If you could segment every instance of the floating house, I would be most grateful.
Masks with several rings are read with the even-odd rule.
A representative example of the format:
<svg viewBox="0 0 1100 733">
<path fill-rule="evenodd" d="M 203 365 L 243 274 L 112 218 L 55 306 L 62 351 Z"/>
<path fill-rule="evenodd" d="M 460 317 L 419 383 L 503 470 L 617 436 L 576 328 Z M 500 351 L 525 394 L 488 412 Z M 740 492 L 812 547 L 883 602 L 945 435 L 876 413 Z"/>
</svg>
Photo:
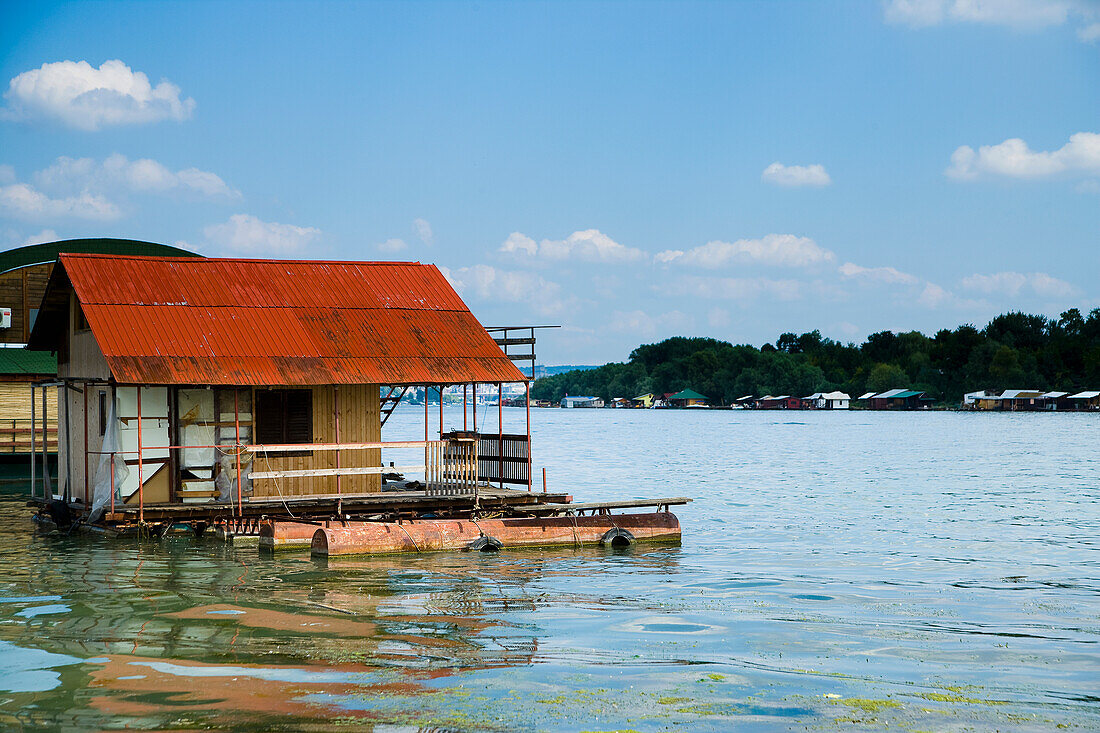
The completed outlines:
<svg viewBox="0 0 1100 733">
<path fill-rule="evenodd" d="M 731 404 L 731 408 L 736 409 L 750 409 L 754 407 L 754 395 L 745 395 L 734 400 L 735 401 Z"/>
<path fill-rule="evenodd" d="M 867 398 L 871 409 L 880 410 L 911 410 L 920 409 L 925 392 L 903 389 L 893 389 L 880 393 L 874 394 Z"/>
<path fill-rule="evenodd" d="M 1073 405 L 1072 401 L 1068 399 L 1070 393 L 1062 391 L 1051 391 L 1043 394 L 1041 398 L 1041 403 L 1042 409 L 1053 411 L 1063 411 L 1069 409 L 1073 409 Z"/>
<path fill-rule="evenodd" d="M 679 540 L 679 524 L 667 507 L 688 502 L 684 498 L 575 503 L 568 494 L 532 491 L 529 410 L 524 433 L 503 433 L 503 384 L 528 382 L 435 266 L 417 263 L 165 258 L 62 253 L 54 267 L 28 344 L 57 355 L 57 377 L 35 389 L 60 391 L 57 477 L 32 473 L 32 498 L 41 508 L 38 519 L 59 524 L 71 515 L 111 533 L 160 532 L 186 525 L 199 535 L 210 525 L 227 535 L 254 534 L 268 547 L 304 546 L 317 555 L 457 549 L 493 550 L 506 546 L 600 543 L 615 545 L 642 539 Z M 432 411 L 424 401 L 424 440 L 383 442 L 380 431 L 406 391 L 415 386 L 439 392 L 455 384 L 468 386 L 473 408 L 472 426 L 463 407 L 463 428 L 446 430 L 441 399 L 437 435 L 429 430 Z M 496 391 L 496 431 L 478 432 L 478 390 Z M 423 456 L 400 466 L 384 464 L 382 451 L 411 450 Z M 408 470 L 422 471 L 422 480 L 383 487 L 384 478 Z M 611 508 L 656 507 L 655 512 L 610 515 Z"/>
<path fill-rule="evenodd" d="M 756 400 L 756 409 L 768 410 L 783 409 L 801 409 L 802 403 L 799 398 L 787 395 L 775 396 L 767 395 Z"/>
<path fill-rule="evenodd" d="M 560 402 L 560 407 L 565 408 L 602 408 L 606 405 L 603 399 L 595 396 L 565 396 Z"/>
<path fill-rule="evenodd" d="M 1066 399 L 1073 405 L 1073 409 L 1080 410 L 1095 410 L 1100 409 L 1100 391 L 1084 391 L 1068 396 Z"/>
<path fill-rule="evenodd" d="M 811 409 L 849 409 L 850 403 L 850 396 L 844 392 L 836 391 L 824 393 L 818 392 L 802 399 L 804 407 Z"/>
<path fill-rule="evenodd" d="M 697 408 L 706 407 L 707 398 L 703 395 L 690 389 L 685 389 L 679 392 L 669 395 L 667 400 L 670 405 L 677 408 Z"/>
<path fill-rule="evenodd" d="M 636 407 L 645 408 L 650 408 L 654 406 L 655 397 L 653 393 L 647 393 L 633 398 L 633 402 Z"/>
</svg>

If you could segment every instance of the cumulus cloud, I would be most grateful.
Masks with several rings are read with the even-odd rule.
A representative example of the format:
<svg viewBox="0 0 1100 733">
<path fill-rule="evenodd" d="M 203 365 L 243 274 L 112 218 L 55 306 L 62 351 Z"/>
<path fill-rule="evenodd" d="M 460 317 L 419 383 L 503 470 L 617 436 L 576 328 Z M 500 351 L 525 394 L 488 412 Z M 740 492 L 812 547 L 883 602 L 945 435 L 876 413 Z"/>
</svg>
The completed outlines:
<svg viewBox="0 0 1100 733">
<path fill-rule="evenodd" d="M 918 297 L 918 303 L 929 308 L 936 308 L 949 303 L 953 301 L 954 297 L 949 291 L 934 283 L 927 282 Z"/>
<path fill-rule="evenodd" d="M 519 232 L 513 232 L 499 248 L 499 252 L 522 257 L 539 257 L 551 260 L 567 261 L 565 260 L 610 263 L 624 263 L 645 260 L 645 253 L 638 249 L 622 245 L 596 229 L 588 229 L 574 232 L 563 240 L 542 239 L 538 244 L 531 238 Z"/>
<path fill-rule="evenodd" d="M 108 193 L 122 191 L 137 193 L 186 193 L 213 198 L 240 199 L 240 193 L 226 184 L 217 174 L 194 167 L 173 171 L 158 161 L 150 159 L 129 160 L 126 156 L 116 153 L 99 162 L 89 158 L 72 158 L 62 155 L 50 166 L 33 174 L 32 179 L 39 188 L 57 193 L 72 193 L 77 192 Z"/>
<path fill-rule="evenodd" d="M 812 186 L 817 187 L 825 186 L 831 184 L 831 178 L 822 165 L 814 164 L 805 166 L 795 165 L 787 166 L 777 161 L 765 168 L 762 174 L 763 181 L 777 185 L 792 187 Z"/>
<path fill-rule="evenodd" d="M 402 251 L 406 249 L 407 245 L 405 241 L 399 238 L 391 238 L 377 245 L 377 249 L 383 252 L 390 253 L 394 253 Z"/>
<path fill-rule="evenodd" d="M 464 297 L 471 297 L 477 300 L 528 304 L 537 314 L 549 316 L 559 315 L 571 309 L 575 301 L 571 296 L 563 296 L 560 285 L 531 272 L 506 270 L 487 265 L 480 264 L 456 269 L 440 268 L 457 292 Z"/>
<path fill-rule="evenodd" d="M 305 254 L 308 246 L 314 243 L 322 235 L 319 229 L 272 222 L 265 222 L 252 215 L 237 214 L 230 217 L 227 222 L 205 227 L 204 234 L 210 243 L 228 253 L 249 256 L 299 256 Z"/>
<path fill-rule="evenodd" d="M 812 239 L 789 234 L 769 234 L 759 239 L 741 239 L 734 242 L 715 240 L 689 250 L 665 250 L 654 256 L 657 263 L 688 265 L 709 268 L 720 267 L 736 263 L 754 263 L 787 267 L 803 267 L 834 261 L 835 254 L 819 246 Z"/>
<path fill-rule="evenodd" d="M 24 238 L 19 246 L 32 245 L 42 243 L 59 241 L 59 237 L 56 231 L 52 229 L 45 229 L 37 233 Z"/>
<path fill-rule="evenodd" d="M 680 311 L 676 310 L 653 316 L 641 310 L 631 311 L 614 311 L 607 323 L 607 328 L 612 331 L 632 334 L 641 338 L 650 339 L 659 335 L 670 334 L 679 334 L 694 327 L 694 318 Z"/>
<path fill-rule="evenodd" d="M 842 276 L 889 284 L 915 284 L 920 281 L 917 277 L 900 271 L 892 267 L 874 267 L 870 268 L 847 262 L 840 266 L 838 270 Z"/>
<path fill-rule="evenodd" d="M 52 197 L 25 183 L 15 183 L 0 187 L 0 214 L 27 220 L 48 220 L 70 218 L 105 221 L 117 218 L 122 214 L 117 206 L 102 196 L 85 192 L 72 196 Z"/>
<path fill-rule="evenodd" d="M 801 281 L 789 279 L 715 277 L 692 276 L 681 276 L 670 281 L 654 286 L 656 291 L 665 295 L 682 298 L 687 294 L 706 299 L 754 300 L 763 297 L 786 301 L 799 300 L 812 285 Z"/>
<path fill-rule="evenodd" d="M 991 274 L 974 274 L 962 279 L 962 284 L 964 288 L 988 295 L 998 295 L 1017 296 L 1026 289 L 1041 297 L 1054 298 L 1070 297 L 1076 294 L 1076 288 L 1067 282 L 1041 272 L 1024 273 L 1014 272 L 1000 272 Z"/>
<path fill-rule="evenodd" d="M 1064 24 L 1073 11 L 1088 13 L 1087 7 L 1074 0 L 888 0 L 884 7 L 884 16 L 887 22 L 918 28 L 938 25 L 946 22 L 1000 25 L 1021 29 L 1034 29 Z"/>
<path fill-rule="evenodd" d="M 993 146 L 982 146 L 976 152 L 968 146 L 962 146 L 956 149 L 951 158 L 951 165 L 944 171 L 947 176 L 961 180 L 972 180 L 984 175 L 1017 178 L 1043 178 L 1062 174 L 1083 173 L 1087 175 L 1100 173 L 1100 133 L 1080 132 L 1073 135 L 1065 145 L 1055 151 L 1032 151 L 1023 139 L 1013 138 Z"/>
<path fill-rule="evenodd" d="M 431 246 L 434 242 L 434 234 L 429 222 L 422 218 L 415 218 L 412 224 L 412 228 L 415 235 L 425 244 Z"/>
<path fill-rule="evenodd" d="M 85 61 L 65 61 L 43 64 L 40 68 L 23 72 L 12 79 L 4 95 L 8 105 L 0 113 L 7 119 L 20 121 L 53 120 L 78 129 L 93 131 L 109 126 L 146 123 L 168 120 L 182 121 L 190 117 L 195 107 L 193 98 L 181 98 L 181 89 L 165 79 L 153 86 L 145 73 L 133 70 L 120 60 L 108 60 L 97 69 Z"/>
</svg>

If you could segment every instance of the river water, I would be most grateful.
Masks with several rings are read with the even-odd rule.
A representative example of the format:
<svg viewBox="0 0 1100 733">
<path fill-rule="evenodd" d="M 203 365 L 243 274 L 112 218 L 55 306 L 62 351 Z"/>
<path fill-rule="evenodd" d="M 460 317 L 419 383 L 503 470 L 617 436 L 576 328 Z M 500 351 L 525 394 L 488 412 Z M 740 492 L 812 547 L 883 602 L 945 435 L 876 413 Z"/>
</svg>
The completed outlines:
<svg viewBox="0 0 1100 733">
<path fill-rule="evenodd" d="M 261 556 L 255 547 L 181 538 L 135 541 L 36 535 L 18 495 L 0 502 L 0 724 L 4 729 L 467 730 L 937 730 L 1100 729 L 1100 415 L 563 410 L 533 410 L 535 467 L 547 466 L 549 486 L 584 500 L 684 495 L 696 500 L 677 511 L 684 529 L 682 546 L 442 554 L 315 561 L 303 554 Z M 423 437 L 422 411 L 402 407 L 385 427 L 386 440 Z M 505 429 L 522 429 L 523 410 L 505 410 Z M 445 417 L 448 427 L 461 423 L 461 410 Z"/>
</svg>

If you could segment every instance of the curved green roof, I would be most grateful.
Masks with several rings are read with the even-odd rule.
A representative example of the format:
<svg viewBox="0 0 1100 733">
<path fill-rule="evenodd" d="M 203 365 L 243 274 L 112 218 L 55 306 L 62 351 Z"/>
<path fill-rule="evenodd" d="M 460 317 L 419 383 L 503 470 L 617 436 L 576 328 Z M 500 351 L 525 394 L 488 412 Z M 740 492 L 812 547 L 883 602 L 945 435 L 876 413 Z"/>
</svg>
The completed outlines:
<svg viewBox="0 0 1100 733">
<path fill-rule="evenodd" d="M 198 254 L 172 246 L 136 240 L 108 238 L 91 238 L 87 239 L 72 239 L 25 246 L 0 253 L 0 274 L 26 266 L 56 261 L 59 252 L 129 255 L 140 255 L 174 257 L 202 257 Z"/>
</svg>

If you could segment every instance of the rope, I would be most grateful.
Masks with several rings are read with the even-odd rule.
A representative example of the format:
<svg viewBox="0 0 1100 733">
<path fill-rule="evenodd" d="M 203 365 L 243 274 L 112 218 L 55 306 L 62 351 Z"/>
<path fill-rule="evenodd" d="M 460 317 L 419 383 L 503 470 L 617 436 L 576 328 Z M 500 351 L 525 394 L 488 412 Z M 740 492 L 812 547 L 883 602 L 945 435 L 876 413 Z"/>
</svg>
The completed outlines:
<svg viewBox="0 0 1100 733">
<path fill-rule="evenodd" d="M 421 551 L 417 543 L 402 525 L 398 521 L 397 525 L 406 535 L 409 538 L 417 552 L 420 553 Z"/>
</svg>

